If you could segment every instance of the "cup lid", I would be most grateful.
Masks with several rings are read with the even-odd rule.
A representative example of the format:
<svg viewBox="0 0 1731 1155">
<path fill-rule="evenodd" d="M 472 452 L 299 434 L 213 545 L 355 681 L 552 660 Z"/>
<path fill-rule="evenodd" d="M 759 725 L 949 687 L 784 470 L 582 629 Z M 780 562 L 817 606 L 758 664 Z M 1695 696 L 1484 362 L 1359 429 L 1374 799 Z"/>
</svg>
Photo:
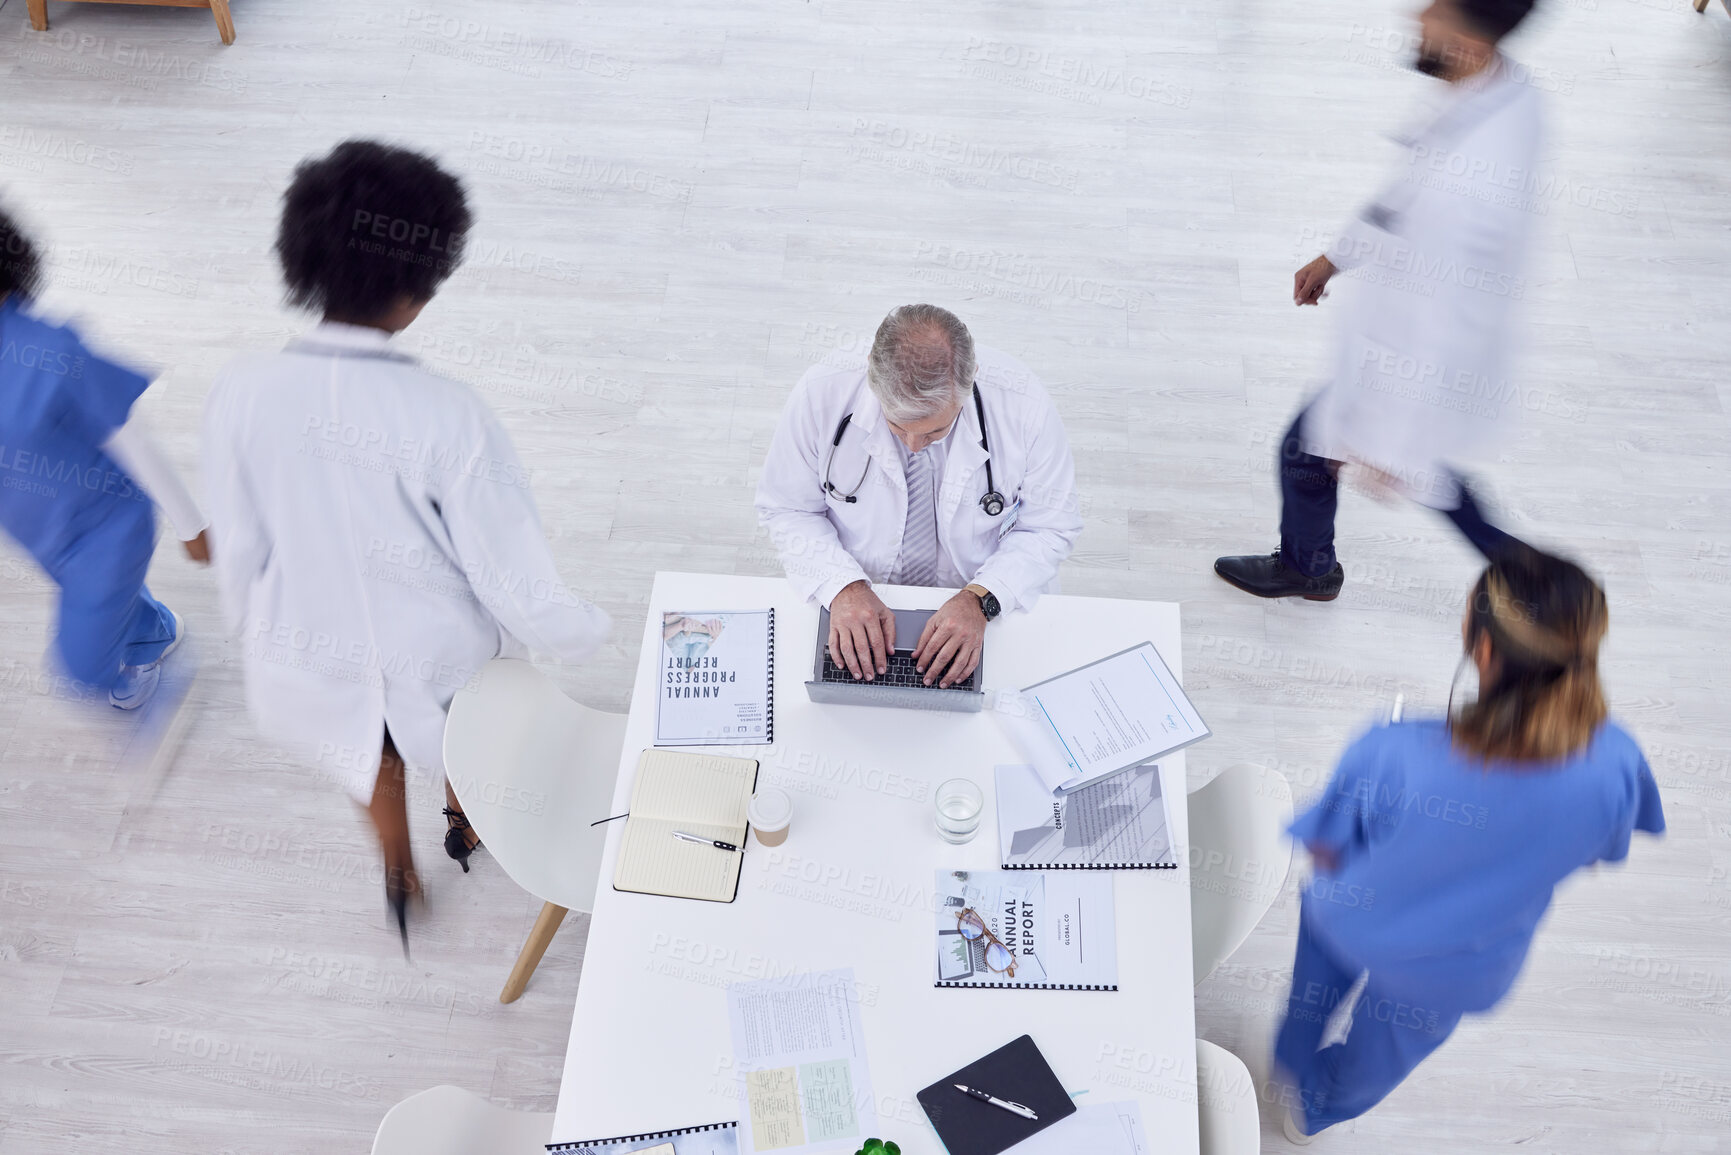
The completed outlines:
<svg viewBox="0 0 1731 1155">
<path fill-rule="evenodd" d="M 767 787 L 754 794 L 748 807 L 748 815 L 753 824 L 761 828 L 775 829 L 787 824 L 791 820 L 792 800 L 787 793 L 777 788 Z"/>
</svg>

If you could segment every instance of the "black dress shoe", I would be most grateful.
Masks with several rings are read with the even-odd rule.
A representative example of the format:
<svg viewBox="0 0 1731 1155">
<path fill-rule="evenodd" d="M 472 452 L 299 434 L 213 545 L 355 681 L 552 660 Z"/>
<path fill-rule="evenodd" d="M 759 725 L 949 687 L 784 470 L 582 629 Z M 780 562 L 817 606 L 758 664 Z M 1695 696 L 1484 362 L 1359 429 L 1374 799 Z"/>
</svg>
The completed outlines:
<svg viewBox="0 0 1731 1155">
<path fill-rule="evenodd" d="M 1242 555 L 1217 558 L 1214 566 L 1215 572 L 1227 582 L 1248 593 L 1265 598 L 1302 597 L 1308 600 L 1329 601 L 1337 597 L 1344 581 L 1343 567 L 1338 562 L 1327 574 L 1317 577 L 1307 577 L 1283 563 L 1280 550 L 1269 555 Z"/>
</svg>

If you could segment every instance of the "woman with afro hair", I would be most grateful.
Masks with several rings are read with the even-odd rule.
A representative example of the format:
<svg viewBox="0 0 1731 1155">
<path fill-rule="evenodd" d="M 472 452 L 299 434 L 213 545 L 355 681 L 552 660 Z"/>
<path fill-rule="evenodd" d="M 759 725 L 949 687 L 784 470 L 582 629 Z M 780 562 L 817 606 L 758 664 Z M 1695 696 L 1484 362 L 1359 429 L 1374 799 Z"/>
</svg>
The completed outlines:
<svg viewBox="0 0 1731 1155">
<path fill-rule="evenodd" d="M 380 143 L 352 140 L 300 165 L 285 196 L 276 247 L 291 304 L 314 313 L 319 322 L 280 352 L 243 355 L 224 368 L 207 402 L 204 442 L 219 585 L 230 628 L 241 638 L 249 708 L 266 734 L 305 753 L 324 778 L 343 786 L 370 816 L 384 853 L 387 896 L 406 946 L 405 901 L 420 890 L 411 852 L 405 788 L 408 768 L 443 777 L 442 736 L 447 708 L 491 658 L 537 651 L 572 663 L 591 657 L 609 632 L 608 616 L 565 586 L 543 533 L 526 472 L 498 420 L 467 386 L 436 376 L 391 342 L 413 322 L 461 260 L 471 218 L 462 185 L 425 155 Z M 474 837 L 447 782 L 447 852 L 466 866 Z"/>
</svg>

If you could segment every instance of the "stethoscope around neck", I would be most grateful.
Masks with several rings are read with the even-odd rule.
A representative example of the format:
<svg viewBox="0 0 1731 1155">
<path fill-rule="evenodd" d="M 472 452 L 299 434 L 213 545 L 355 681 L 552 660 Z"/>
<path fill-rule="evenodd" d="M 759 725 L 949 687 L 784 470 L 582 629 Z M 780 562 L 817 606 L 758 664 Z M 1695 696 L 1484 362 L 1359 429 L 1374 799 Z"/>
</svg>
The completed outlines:
<svg viewBox="0 0 1731 1155">
<path fill-rule="evenodd" d="M 986 421 L 981 397 L 976 384 L 971 391 L 981 433 L 980 445 L 987 455 L 985 463 L 987 489 L 977 504 L 990 517 L 1001 516 L 1006 506 L 1006 499 L 996 488 L 992 471 Z M 851 489 L 843 491 L 833 483 L 830 476 L 837 450 L 853 415 L 850 410 L 840 421 L 835 430 L 823 481 L 823 489 L 827 499 L 839 499 L 848 504 L 858 503 L 857 494 L 863 486 L 872 466 L 872 459 L 869 455 L 860 476 Z"/>
</svg>

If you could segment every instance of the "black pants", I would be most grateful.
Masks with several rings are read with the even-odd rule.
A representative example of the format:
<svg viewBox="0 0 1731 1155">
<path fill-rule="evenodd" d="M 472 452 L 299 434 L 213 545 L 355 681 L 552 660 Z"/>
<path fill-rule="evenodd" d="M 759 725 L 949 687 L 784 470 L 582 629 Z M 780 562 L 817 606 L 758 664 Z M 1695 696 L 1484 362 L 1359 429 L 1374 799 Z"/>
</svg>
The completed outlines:
<svg viewBox="0 0 1731 1155">
<path fill-rule="evenodd" d="M 1307 576 L 1324 576 L 1335 567 L 1334 524 L 1338 502 L 1338 463 L 1305 452 L 1302 447 L 1301 430 L 1309 407 L 1299 413 L 1284 436 L 1277 461 L 1282 494 L 1281 557 L 1285 565 Z M 1486 521 L 1463 476 L 1455 476 L 1460 498 L 1456 509 L 1442 511 L 1489 561 L 1522 542 Z"/>
</svg>

